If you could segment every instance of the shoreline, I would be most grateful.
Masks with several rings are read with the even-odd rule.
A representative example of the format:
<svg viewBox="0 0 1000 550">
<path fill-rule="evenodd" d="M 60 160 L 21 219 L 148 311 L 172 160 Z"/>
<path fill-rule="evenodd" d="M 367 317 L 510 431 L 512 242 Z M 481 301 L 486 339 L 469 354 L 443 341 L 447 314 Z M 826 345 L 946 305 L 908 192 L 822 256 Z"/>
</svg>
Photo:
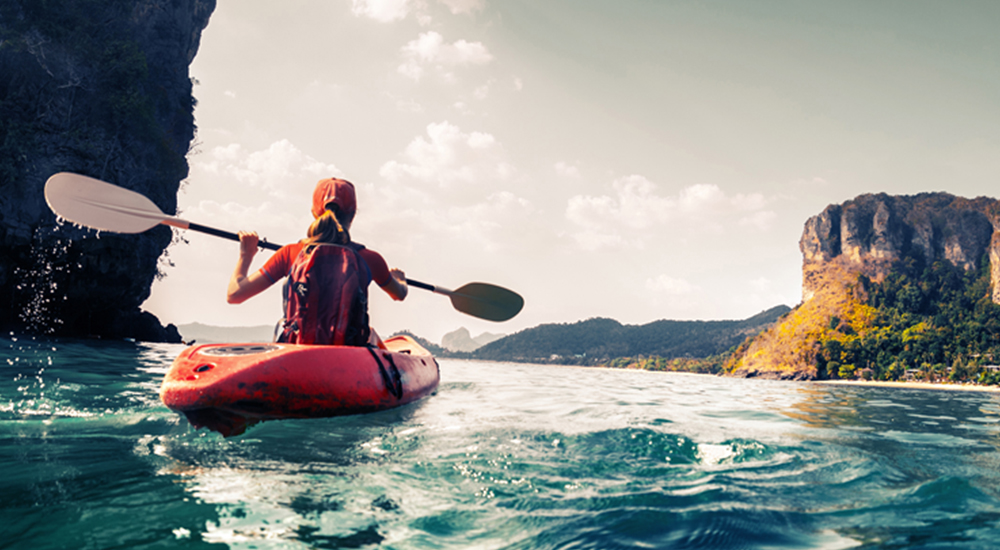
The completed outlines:
<svg viewBox="0 0 1000 550">
<path fill-rule="evenodd" d="M 965 391 L 995 393 L 1000 393 L 1000 386 L 989 386 L 966 383 L 911 381 L 843 380 L 845 379 L 827 380 L 785 380 L 762 377 L 750 377 L 728 376 L 721 374 L 701 373 L 685 371 L 657 370 L 651 370 L 636 368 L 561 364 L 547 363 L 528 363 L 513 361 L 496 361 L 466 358 L 445 357 L 443 359 L 463 361 L 502 363 L 533 366 L 615 371 L 644 372 L 656 374 L 665 374 L 742 379 L 766 380 L 776 382 L 788 382 L 806 384 L 831 385 L 870 387 L 880 387 L 900 389 L 916 389 L 950 391 Z"/>
<path fill-rule="evenodd" d="M 923 389 L 949 391 L 964 391 L 987 392 L 995 393 L 1000 392 L 1000 386 L 988 386 L 972 384 L 949 383 L 945 383 L 918 381 L 878 381 L 856 380 L 814 380 L 802 382 L 824 385 L 837 385 L 871 387 L 882 387 L 904 389 Z"/>
</svg>

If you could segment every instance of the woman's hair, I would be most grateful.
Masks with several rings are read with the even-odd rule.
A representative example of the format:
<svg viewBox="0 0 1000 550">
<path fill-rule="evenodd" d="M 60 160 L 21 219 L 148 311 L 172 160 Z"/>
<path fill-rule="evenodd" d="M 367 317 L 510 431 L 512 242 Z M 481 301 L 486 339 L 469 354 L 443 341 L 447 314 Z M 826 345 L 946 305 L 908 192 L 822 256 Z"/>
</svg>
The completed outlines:
<svg viewBox="0 0 1000 550">
<path fill-rule="evenodd" d="M 351 225 L 355 214 L 355 210 L 343 211 L 339 205 L 331 202 L 327 206 L 327 210 L 333 213 L 341 226 L 345 231 L 349 231 Z"/>
<path fill-rule="evenodd" d="M 330 244 L 347 245 L 350 241 L 350 234 L 345 230 L 333 209 L 327 209 L 320 217 L 316 218 L 310 226 L 307 232 L 307 238 L 304 242 L 308 245 L 321 243 Z"/>
</svg>

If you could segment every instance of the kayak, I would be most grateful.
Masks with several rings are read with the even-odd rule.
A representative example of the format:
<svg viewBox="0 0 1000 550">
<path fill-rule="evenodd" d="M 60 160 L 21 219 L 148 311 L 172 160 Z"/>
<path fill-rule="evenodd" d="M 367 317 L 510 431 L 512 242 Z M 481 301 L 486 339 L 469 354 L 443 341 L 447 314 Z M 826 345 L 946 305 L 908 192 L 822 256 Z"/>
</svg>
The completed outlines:
<svg viewBox="0 0 1000 550">
<path fill-rule="evenodd" d="M 401 335 L 384 340 L 385 349 L 369 347 L 247 343 L 195 345 L 187 348 L 175 359 L 161 386 L 160 397 L 166 406 L 185 415 L 194 428 L 207 427 L 225 436 L 238 435 L 255 422 L 274 419 L 326 417 L 367 413 L 389 409 L 410 403 L 433 393 L 439 384 L 439 367 L 432 355 L 409 336 Z"/>
</svg>

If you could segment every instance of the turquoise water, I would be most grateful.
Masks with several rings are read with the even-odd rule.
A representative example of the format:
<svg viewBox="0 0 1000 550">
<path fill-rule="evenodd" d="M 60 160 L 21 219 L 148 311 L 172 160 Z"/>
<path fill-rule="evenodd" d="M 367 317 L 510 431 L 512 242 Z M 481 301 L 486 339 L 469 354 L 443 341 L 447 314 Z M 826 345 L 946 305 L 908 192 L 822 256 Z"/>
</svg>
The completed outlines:
<svg viewBox="0 0 1000 550">
<path fill-rule="evenodd" d="M 184 419 L 159 404 L 156 388 L 180 346 L 0 339 L 0 514 L 0 548 L 401 548 L 615 549 L 620 548 L 991 548 L 1000 545 L 1000 398 L 990 393 L 849 387 L 640 372 L 440 360 L 442 383 L 436 396 L 400 409 L 358 417 L 266 422 L 233 439 L 191 430 Z"/>
</svg>

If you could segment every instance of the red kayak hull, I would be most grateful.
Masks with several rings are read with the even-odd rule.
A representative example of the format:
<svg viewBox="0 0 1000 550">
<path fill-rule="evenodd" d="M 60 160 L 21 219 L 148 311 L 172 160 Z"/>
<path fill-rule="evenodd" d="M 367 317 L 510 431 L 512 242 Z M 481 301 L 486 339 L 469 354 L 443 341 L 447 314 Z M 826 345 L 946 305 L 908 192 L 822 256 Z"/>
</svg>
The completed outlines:
<svg viewBox="0 0 1000 550">
<path fill-rule="evenodd" d="M 359 414 L 394 408 L 433 394 L 439 383 L 439 368 L 432 355 L 408 336 L 396 336 L 385 341 L 386 349 L 343 346 L 313 346 L 286 344 L 211 344 L 190 346 L 179 355 L 168 372 L 160 389 L 161 401 L 171 409 L 183 413 L 196 428 L 207 427 L 228 436 L 242 433 L 249 425 L 263 420 L 287 418 L 312 418 Z"/>
</svg>

